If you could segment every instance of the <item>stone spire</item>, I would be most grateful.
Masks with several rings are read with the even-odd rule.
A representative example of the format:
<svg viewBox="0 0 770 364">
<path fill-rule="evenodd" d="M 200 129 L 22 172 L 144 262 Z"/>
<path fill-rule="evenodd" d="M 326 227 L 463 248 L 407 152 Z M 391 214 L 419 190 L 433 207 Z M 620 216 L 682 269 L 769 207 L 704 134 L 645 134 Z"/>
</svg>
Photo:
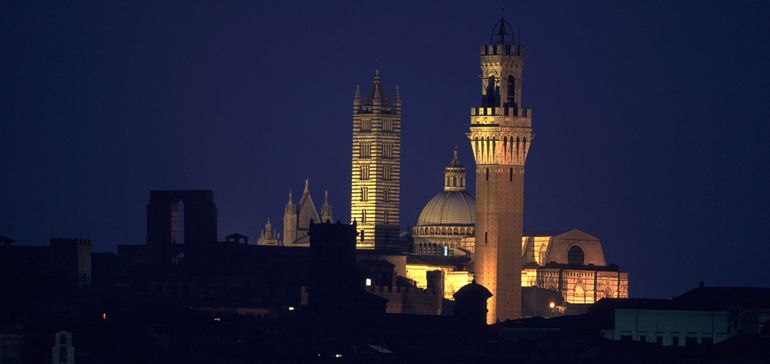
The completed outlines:
<svg viewBox="0 0 770 364">
<path fill-rule="evenodd" d="M 269 217 L 268 217 L 263 229 L 261 231 L 257 243 L 259 245 L 271 245 L 273 246 L 278 245 L 279 237 L 280 234 L 273 230 L 271 222 Z"/>
<path fill-rule="evenodd" d="M 309 226 L 311 220 L 315 223 L 321 222 L 309 191 L 309 180 L 306 178 L 303 194 L 298 204 L 297 215 L 297 241 L 304 243 L 309 243 Z"/>
<path fill-rule="evenodd" d="M 289 190 L 288 195 L 288 200 L 286 205 L 285 206 L 285 214 L 296 214 L 296 208 L 294 202 L 293 204 L 293 199 L 291 190 Z"/>
<path fill-rule="evenodd" d="M 457 146 L 455 146 L 453 152 L 453 160 L 445 167 L 444 174 L 444 191 L 466 191 L 465 182 L 466 175 L 464 167 L 459 160 Z"/>
<path fill-rule="evenodd" d="M 321 222 L 330 222 L 333 220 L 332 213 L 332 209 L 328 201 L 328 191 L 324 190 L 324 200 L 321 211 Z"/>
<path fill-rule="evenodd" d="M 292 195 L 291 191 L 289 191 L 288 200 L 285 209 L 283 221 L 284 225 L 283 230 L 283 245 L 287 246 L 291 246 L 297 238 L 297 215 L 296 208 L 293 202 Z"/>
<path fill-rule="evenodd" d="M 376 69 L 368 95 L 366 102 L 366 106 L 371 106 L 375 113 L 379 112 L 380 110 L 389 106 L 389 104 L 382 88 L 379 69 Z"/>
<path fill-rule="evenodd" d="M 356 84 L 353 105 L 353 111 L 354 113 L 359 111 L 361 107 L 361 95 L 360 86 Z"/>
</svg>

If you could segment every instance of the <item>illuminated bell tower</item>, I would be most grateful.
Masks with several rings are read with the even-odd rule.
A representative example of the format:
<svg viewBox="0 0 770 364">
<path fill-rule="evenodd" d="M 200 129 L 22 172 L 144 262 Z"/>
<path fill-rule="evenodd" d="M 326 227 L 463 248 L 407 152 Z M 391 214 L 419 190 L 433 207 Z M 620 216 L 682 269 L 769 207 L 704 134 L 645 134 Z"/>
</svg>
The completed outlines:
<svg viewBox="0 0 770 364">
<path fill-rule="evenodd" d="M 351 219 L 358 225 L 358 235 L 356 245 L 357 249 L 380 249 L 391 250 L 399 248 L 400 165 L 401 121 L 401 102 L 398 86 L 395 91 L 395 100 L 391 103 L 387 98 L 381 84 L 379 70 L 375 74 L 366 99 L 362 100 L 360 89 L 356 87 L 353 105 L 353 129 L 351 197 Z"/>
<path fill-rule="evenodd" d="M 469 137 L 476 162 L 476 215 L 474 269 L 476 282 L 487 288 L 493 295 L 488 302 L 487 323 L 519 318 L 521 314 L 521 244 L 523 224 L 524 168 L 529 147 L 532 140 L 532 111 L 521 106 L 521 85 L 525 51 L 523 47 L 515 42 L 510 24 L 502 18 L 493 28 L 489 44 L 481 45 L 481 106 L 472 108 Z"/>
</svg>

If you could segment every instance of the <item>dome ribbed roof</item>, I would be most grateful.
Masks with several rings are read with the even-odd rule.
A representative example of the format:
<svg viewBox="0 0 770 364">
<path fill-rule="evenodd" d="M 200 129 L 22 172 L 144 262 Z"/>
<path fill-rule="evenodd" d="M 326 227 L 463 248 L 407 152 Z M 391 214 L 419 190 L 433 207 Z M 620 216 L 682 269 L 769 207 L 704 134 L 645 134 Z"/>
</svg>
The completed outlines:
<svg viewBox="0 0 770 364">
<path fill-rule="evenodd" d="M 464 191 L 445 191 L 438 194 L 429 201 L 422 210 L 417 221 L 417 225 L 475 225 L 475 201 L 473 196 Z"/>
</svg>

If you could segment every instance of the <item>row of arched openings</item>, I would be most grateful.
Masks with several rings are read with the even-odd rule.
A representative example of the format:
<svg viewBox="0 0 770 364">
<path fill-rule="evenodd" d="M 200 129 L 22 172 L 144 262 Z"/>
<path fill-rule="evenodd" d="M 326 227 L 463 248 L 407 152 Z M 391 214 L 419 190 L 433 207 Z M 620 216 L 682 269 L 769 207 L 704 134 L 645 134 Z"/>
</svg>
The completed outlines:
<svg viewBox="0 0 770 364">
<path fill-rule="evenodd" d="M 515 158 L 518 160 L 526 153 L 527 147 L 527 136 L 522 137 L 504 136 L 503 141 L 503 151 L 506 161 L 511 158 Z M 497 140 L 494 136 L 493 138 L 485 137 L 479 138 L 477 137 L 473 139 L 475 153 L 483 159 L 488 158 L 494 158 L 496 148 Z"/>
</svg>

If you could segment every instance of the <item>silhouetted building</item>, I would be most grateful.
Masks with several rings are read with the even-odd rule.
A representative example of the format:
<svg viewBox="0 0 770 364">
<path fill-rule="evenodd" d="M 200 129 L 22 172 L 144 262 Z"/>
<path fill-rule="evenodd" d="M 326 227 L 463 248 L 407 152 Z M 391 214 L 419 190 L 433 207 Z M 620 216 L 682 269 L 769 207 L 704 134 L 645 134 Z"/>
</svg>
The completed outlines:
<svg viewBox="0 0 770 364">
<path fill-rule="evenodd" d="M 309 289 L 309 304 L 318 321 L 319 328 L 328 334 L 338 334 L 342 331 L 349 330 L 354 321 L 369 316 L 384 314 L 386 300 L 366 292 L 362 288 L 356 265 L 356 225 L 334 224 L 328 222 L 319 224 L 310 224 L 310 239 L 311 267 Z"/>
<path fill-rule="evenodd" d="M 3 284 L 6 288 L 13 287 L 23 291 L 53 289 L 78 287 L 83 288 L 90 287 L 92 276 L 92 253 L 90 240 L 77 238 L 68 239 L 58 238 L 51 238 L 48 246 L 32 245 L 0 245 L 0 269 L 3 273 Z"/>
<path fill-rule="evenodd" d="M 770 288 L 718 287 L 707 287 L 701 286 L 671 299 L 603 299 L 591 308 L 591 312 L 603 312 L 611 318 L 612 325 L 601 332 L 604 337 L 613 340 L 623 340 L 645 342 L 652 342 L 663 345 L 682 346 L 717 343 L 739 335 L 759 335 L 764 325 L 770 322 Z"/>
<path fill-rule="evenodd" d="M 52 256 L 51 261 L 68 273 L 68 274 L 77 287 L 90 287 L 92 282 L 92 248 L 90 239 L 70 239 L 54 238 L 50 240 L 50 247 Z"/>
<path fill-rule="evenodd" d="M 59 331 L 54 335 L 55 339 L 55 343 L 52 348 L 52 364 L 75 364 L 75 349 L 72 342 L 72 333 L 65 331 Z"/>
<path fill-rule="evenodd" d="M 24 336 L 22 327 L 18 325 L 0 325 L 0 364 L 23 364 L 23 348 Z"/>
<path fill-rule="evenodd" d="M 150 191 L 150 201 L 147 206 L 147 244 L 151 246 L 165 247 L 177 244 L 184 244 L 190 246 L 198 246 L 209 243 L 215 243 L 217 239 L 217 211 L 213 196 L 213 192 L 209 190 L 180 190 L 176 191 Z"/>
<path fill-rule="evenodd" d="M 484 287 L 478 284 L 474 280 L 469 284 L 461 288 L 454 295 L 455 300 L 454 313 L 456 319 L 463 322 L 469 327 L 479 328 L 486 326 L 487 310 L 487 300 L 492 297 L 492 293 Z"/>
</svg>

